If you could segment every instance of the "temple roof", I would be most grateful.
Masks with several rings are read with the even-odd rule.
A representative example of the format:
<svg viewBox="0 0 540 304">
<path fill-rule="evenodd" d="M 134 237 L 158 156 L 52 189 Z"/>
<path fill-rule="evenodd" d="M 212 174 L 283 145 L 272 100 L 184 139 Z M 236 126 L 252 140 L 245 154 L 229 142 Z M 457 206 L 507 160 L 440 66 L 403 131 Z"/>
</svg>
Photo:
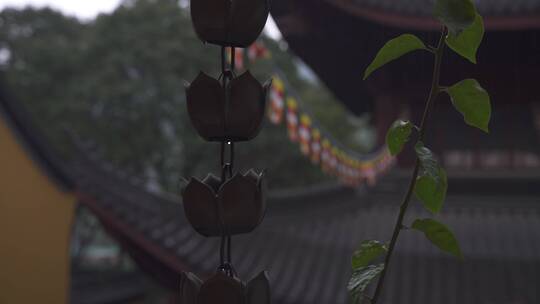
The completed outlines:
<svg viewBox="0 0 540 304">
<path fill-rule="evenodd" d="M 11 128 L 17 137 L 21 139 L 20 143 L 26 150 L 33 159 L 52 180 L 63 189 L 71 189 L 74 185 L 73 181 L 66 172 L 67 168 L 63 164 L 62 160 L 58 156 L 48 144 L 42 133 L 38 131 L 31 119 L 29 114 L 22 106 L 17 103 L 6 86 L 4 75 L 0 73 L 0 119 L 3 119 Z"/>
<path fill-rule="evenodd" d="M 346 3 L 370 9 L 375 9 L 389 12 L 430 17 L 434 0 L 328 0 L 330 1 Z M 479 1 L 475 1 L 477 8 L 482 15 L 489 16 L 495 16 L 499 15 L 503 16 L 516 15 L 525 15 L 540 11 L 540 2 L 533 0 L 499 0 Z"/>
<path fill-rule="evenodd" d="M 272 15 L 293 53 L 302 59 L 349 110 L 356 114 L 374 111 L 378 98 L 391 94 L 395 103 L 424 102 L 431 75 L 431 58 L 422 53 L 407 55 L 377 71 L 366 81 L 362 80 L 363 72 L 383 45 L 389 40 L 407 32 L 417 35 L 423 40 L 432 45 L 436 43 L 440 27 L 432 17 L 421 15 L 431 10 L 420 5 L 390 4 L 399 3 L 424 3 L 425 0 L 394 1 L 344 0 L 274 0 L 272 6 Z M 483 1 L 478 5 L 494 15 L 484 16 L 487 30 L 483 43 L 479 50 L 478 65 L 471 64 L 451 52 L 446 54 L 443 65 L 443 83 L 453 83 L 464 78 L 477 77 L 492 96 L 494 104 L 538 102 L 540 94 L 536 88 L 536 72 L 540 67 L 540 1 L 494 1 Z M 425 8 L 415 8 L 416 14 L 409 14 L 405 12 L 417 6 Z M 502 5 L 504 13 L 496 14 L 498 4 Z M 505 10 L 513 6 L 520 7 L 520 10 Z"/>
<path fill-rule="evenodd" d="M 326 1 L 346 10 L 349 13 L 356 14 L 365 18 L 373 21 L 404 28 L 411 28 L 438 29 L 437 25 L 432 19 L 432 14 L 433 0 L 328 0 Z M 540 2 L 533 0 L 492 0 L 490 1 L 475 1 L 478 11 L 484 16 L 488 28 L 508 29 L 513 28 L 519 28 L 523 29 L 533 27 L 540 28 Z"/>
<path fill-rule="evenodd" d="M 93 271 L 73 270 L 72 268 L 70 287 L 70 304 L 94 304 L 117 303 L 124 303 L 138 299 L 144 299 L 148 290 L 152 287 L 147 278 L 142 273 L 136 272 L 129 272 L 114 270 L 103 270 Z"/>
<path fill-rule="evenodd" d="M 491 304 L 522 303 L 534 303 L 540 296 L 536 288 L 537 276 L 540 271 L 540 248 L 534 244 L 540 243 L 540 207 L 537 200 L 538 193 L 531 193 L 517 187 L 510 197 L 488 190 L 492 188 L 513 187 L 506 181 L 500 181 L 500 185 L 488 182 L 473 190 L 477 195 L 458 193 L 449 196 L 445 210 L 438 219 L 452 228 L 460 242 L 466 259 L 462 262 L 440 252 L 419 234 L 414 232 L 405 232 L 397 247 L 397 255 L 391 268 L 383 303 L 417 304 L 422 303 L 455 304 L 478 303 L 478 298 L 484 294 Z M 277 304 L 349 304 L 346 287 L 350 272 L 350 255 L 361 241 L 367 239 L 387 240 L 391 233 L 390 223 L 395 219 L 403 179 L 396 177 L 383 183 L 377 190 L 361 194 L 336 186 L 327 186 L 320 190 L 311 189 L 292 195 L 271 196 L 266 219 L 254 233 L 233 238 L 233 263 L 243 280 L 250 279 L 262 270 L 269 270 L 273 300 Z M 150 195 L 113 177 L 115 174 L 88 176 L 89 168 L 80 165 L 87 178 L 81 185 L 81 203 L 94 211 L 111 234 L 124 245 L 142 268 L 174 291 L 179 271 L 191 271 L 203 276 L 213 272 L 218 262 L 219 240 L 201 237 L 187 224 L 179 198 L 168 198 Z M 417 206 L 409 212 L 407 222 L 430 215 Z M 469 180 L 453 182 L 452 186 L 460 187 L 459 183 L 470 184 Z"/>
<path fill-rule="evenodd" d="M 454 230 L 463 250 L 465 261 L 460 262 L 438 251 L 418 233 L 406 231 L 398 244 L 396 257 L 392 263 L 382 303 L 418 304 L 425 303 L 452 304 L 477 304 L 538 303 L 540 296 L 537 286 L 540 264 L 540 208 L 538 200 L 540 193 L 540 180 L 505 178 L 497 179 L 451 178 L 449 195 L 446 207 L 439 218 Z M 358 192 L 335 185 L 320 186 L 296 191 L 270 192 L 266 219 L 254 233 L 233 238 L 233 263 L 242 278 L 248 280 L 261 270 L 269 269 L 274 304 L 348 304 L 346 287 L 350 272 L 350 255 L 361 241 L 367 239 L 387 240 L 391 233 L 391 225 L 398 211 L 397 205 L 406 177 L 396 173 L 368 191 Z M 171 291 L 178 292 L 179 276 L 182 271 L 194 272 L 204 277 L 216 269 L 218 262 L 219 240 L 205 238 L 197 234 L 187 222 L 179 196 L 149 193 L 139 181 L 108 166 L 88 150 L 81 150 L 80 155 L 70 162 L 57 162 L 50 159 L 51 153 L 40 150 L 46 146 L 43 141 L 40 145 L 25 144 L 36 156 L 35 161 L 44 161 L 50 166 L 65 166 L 68 178 L 80 203 L 93 212 L 107 231 L 130 255 L 141 269 Z M 20 105 L 2 97 L 0 113 L 13 120 L 12 126 L 24 144 L 33 138 L 42 138 L 37 130 L 31 128 L 19 119 L 24 111 Z M 407 221 L 429 215 L 416 205 L 410 211 Z M 15 129 L 24 126 L 26 133 Z"/>
</svg>

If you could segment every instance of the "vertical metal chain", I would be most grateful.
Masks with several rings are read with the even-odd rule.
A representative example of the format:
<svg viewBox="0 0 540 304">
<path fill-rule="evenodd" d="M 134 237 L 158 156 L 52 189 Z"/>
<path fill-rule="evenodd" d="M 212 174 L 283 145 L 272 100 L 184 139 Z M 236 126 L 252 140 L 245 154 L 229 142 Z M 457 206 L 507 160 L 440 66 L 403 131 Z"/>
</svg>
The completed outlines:
<svg viewBox="0 0 540 304">
<path fill-rule="evenodd" d="M 217 201 L 219 205 L 217 206 L 218 210 L 218 217 L 220 222 L 222 235 L 221 237 L 220 250 L 220 268 L 223 268 L 225 264 L 225 225 L 223 215 L 223 208 L 220 200 L 218 199 Z M 220 149 L 220 156 L 221 178 L 221 184 L 223 184 L 226 178 L 225 173 L 226 172 L 225 167 L 225 142 L 221 142 Z"/>
<path fill-rule="evenodd" d="M 226 259 L 225 255 L 226 247 L 225 249 L 226 244 L 225 223 L 224 223 L 222 202 L 218 199 L 218 213 L 221 226 L 221 230 L 220 255 L 220 269 L 225 269 Z M 223 89 L 226 90 L 227 84 L 227 77 L 226 73 L 227 69 L 226 64 L 226 47 L 221 47 L 221 77 Z M 221 180 L 221 184 L 225 183 L 226 177 L 225 149 L 226 142 L 221 142 L 220 149 L 220 158 Z M 227 102 L 226 100 L 225 111 L 224 116 L 226 121 L 227 106 Z"/>
<path fill-rule="evenodd" d="M 221 226 L 222 232 L 220 248 L 220 269 L 224 270 L 230 277 L 234 274 L 234 270 L 232 267 L 232 238 L 225 225 L 223 215 L 223 207 L 220 203 L 218 207 L 219 213 L 219 218 L 221 222 Z M 225 119 L 225 125 L 227 125 L 227 116 L 229 99 L 228 88 L 228 82 L 234 77 L 235 57 L 235 48 L 230 48 L 231 62 L 229 68 L 227 68 L 226 47 L 221 47 L 221 73 L 223 90 L 225 91 L 225 111 L 224 115 Z M 228 179 L 232 178 L 234 171 L 234 142 L 229 142 L 221 141 L 220 154 L 221 180 L 221 184 L 224 184 Z M 229 158 L 227 163 L 225 157 L 227 145 L 229 149 Z"/>
<path fill-rule="evenodd" d="M 222 76 L 225 77 L 225 73 L 227 69 L 226 68 L 226 47 L 221 47 L 221 68 Z M 225 83 L 224 84 L 225 86 Z"/>
<path fill-rule="evenodd" d="M 234 142 L 229 142 L 230 149 L 229 160 L 229 178 L 232 178 L 233 174 L 234 166 Z M 227 259 L 231 269 L 231 272 L 235 272 L 232 266 L 232 237 L 229 233 L 227 241 L 228 252 L 227 250 Z M 236 57 L 236 51 L 234 47 L 231 47 L 231 51 L 230 55 L 231 57 L 230 74 L 231 80 L 235 73 Z"/>
<path fill-rule="evenodd" d="M 231 64 L 230 69 L 231 73 L 234 73 L 235 66 L 236 54 L 235 56 L 236 52 L 236 51 L 234 47 L 229 48 L 231 49 L 231 54 L 230 52 L 231 60 Z"/>
</svg>

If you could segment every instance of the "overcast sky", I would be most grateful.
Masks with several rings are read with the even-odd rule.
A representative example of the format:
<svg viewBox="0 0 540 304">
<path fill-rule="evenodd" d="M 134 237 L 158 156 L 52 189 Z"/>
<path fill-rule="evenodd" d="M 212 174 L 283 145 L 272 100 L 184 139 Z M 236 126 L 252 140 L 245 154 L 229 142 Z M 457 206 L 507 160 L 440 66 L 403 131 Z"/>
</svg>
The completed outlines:
<svg viewBox="0 0 540 304">
<path fill-rule="evenodd" d="M 93 18 L 98 14 L 102 12 L 106 13 L 114 10 L 122 0 L 0 0 L 0 10 L 6 7 L 16 7 L 18 8 L 30 5 L 37 7 L 49 6 L 55 8 L 64 12 L 65 14 L 77 17 L 84 20 L 88 20 Z M 274 22 L 270 19 L 265 29 L 266 33 L 271 37 L 275 39 L 280 38 L 281 36 Z"/>
<path fill-rule="evenodd" d="M 120 0 L 0 0 L 0 10 L 7 6 L 10 7 L 23 7 L 29 5 L 37 7 L 49 6 L 60 10 L 69 15 L 76 16 L 82 19 L 91 19 L 101 12 L 111 12 L 120 2 Z"/>
</svg>

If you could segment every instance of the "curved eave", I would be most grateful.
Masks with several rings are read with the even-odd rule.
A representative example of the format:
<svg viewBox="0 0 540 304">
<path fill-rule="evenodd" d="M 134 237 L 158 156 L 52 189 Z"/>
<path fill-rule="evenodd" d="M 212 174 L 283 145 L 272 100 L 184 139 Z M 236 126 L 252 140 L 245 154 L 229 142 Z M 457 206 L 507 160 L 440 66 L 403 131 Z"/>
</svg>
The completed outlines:
<svg viewBox="0 0 540 304">
<path fill-rule="evenodd" d="M 412 90 L 430 79 L 430 63 L 425 54 L 406 56 L 377 72 L 367 81 L 362 81 L 363 71 L 374 57 L 381 46 L 390 39 L 407 32 L 417 35 L 424 41 L 436 41 L 438 35 L 434 21 L 427 18 L 412 18 L 402 15 L 383 14 L 376 11 L 361 11 L 366 17 L 361 16 L 359 11 L 348 10 L 331 1 L 283 0 L 274 0 L 272 10 L 272 15 L 292 51 L 303 60 L 350 111 L 356 114 L 373 111 L 377 105 L 374 101 L 382 95 L 397 92 L 407 98 L 418 100 L 418 98 L 409 96 Z M 463 78 L 464 76 L 485 79 L 487 89 L 499 100 L 521 100 L 520 96 L 526 96 L 537 101 L 538 94 L 532 77 L 540 66 L 537 41 L 540 36 L 540 17 L 536 18 L 532 16 L 522 18 L 497 16 L 487 18 L 490 27 L 479 53 L 479 64 L 472 65 L 449 52 L 444 65 L 445 70 L 444 81 L 451 83 Z M 515 83 L 520 82 L 519 92 L 515 92 L 519 86 L 508 87 L 507 83 Z M 414 77 L 410 77 L 410 71 L 415 71 Z M 512 72 L 500 73 L 504 70 Z"/>
<path fill-rule="evenodd" d="M 70 190 L 74 188 L 74 183 L 67 171 L 61 160 L 57 158 L 55 154 L 45 140 L 43 135 L 39 132 L 30 119 L 29 114 L 10 93 L 3 75 L 0 75 L 0 118 L 6 122 L 21 144 L 32 158 L 42 169 L 49 176 L 63 189 Z"/>
<path fill-rule="evenodd" d="M 381 25 L 404 29 L 404 30 L 437 31 L 440 29 L 440 23 L 431 17 L 425 16 L 409 15 L 386 11 L 379 9 L 362 6 L 357 5 L 350 1 L 346 0 L 329 0 L 327 2 L 341 9 L 345 12 Z M 540 12 L 532 12 L 519 14 L 503 16 L 484 16 L 484 21 L 486 30 L 497 31 L 512 31 L 521 30 L 540 29 Z"/>
<path fill-rule="evenodd" d="M 173 254 L 170 250 L 165 249 L 163 245 L 153 241 L 152 238 L 139 231 L 133 223 L 129 223 L 112 208 L 104 206 L 104 204 L 91 195 L 85 193 L 85 189 L 81 189 L 75 192 L 80 203 L 87 207 L 100 221 L 106 230 L 131 256 L 137 263 L 141 269 L 154 278 L 164 286 L 174 290 L 177 286 L 173 284 L 182 271 L 192 271 L 192 268 L 181 259 Z M 123 200 L 114 201 L 115 204 L 126 204 Z M 143 219 L 137 219 L 142 223 Z"/>
</svg>

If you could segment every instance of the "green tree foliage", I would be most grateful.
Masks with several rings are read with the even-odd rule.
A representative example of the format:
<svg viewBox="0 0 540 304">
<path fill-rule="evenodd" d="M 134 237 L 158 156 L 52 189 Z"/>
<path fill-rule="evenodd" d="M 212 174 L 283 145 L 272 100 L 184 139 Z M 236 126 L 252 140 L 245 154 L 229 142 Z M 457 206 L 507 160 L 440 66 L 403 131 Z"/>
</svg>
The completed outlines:
<svg viewBox="0 0 540 304">
<path fill-rule="evenodd" d="M 199 138 L 189 122 L 186 111 L 184 84 L 195 77 L 200 70 L 219 77 L 219 48 L 202 44 L 196 37 L 191 24 L 188 9 L 181 7 L 176 0 L 128 0 L 110 15 L 101 15 L 87 24 L 49 9 L 4 10 L 0 14 L 0 51 L 10 55 L 0 65 L 13 92 L 30 110 L 34 120 L 64 157 L 73 157 L 77 153 L 64 129 L 71 130 L 81 138 L 93 142 L 103 150 L 103 158 L 120 168 L 149 181 L 157 182 L 164 190 L 175 191 L 180 176 L 200 175 L 218 171 L 218 145 L 209 145 Z M 237 144 L 238 165 L 245 163 L 258 168 L 269 168 L 270 186 L 296 186 L 328 179 L 300 153 L 298 147 L 288 141 L 285 128 L 266 124 L 259 137 L 248 144 Z M 262 60 L 250 67 L 261 82 L 271 76 L 275 64 L 283 70 L 304 101 L 309 103 L 316 117 L 339 138 L 356 148 L 367 148 L 354 141 L 353 127 L 346 118 L 347 113 L 324 87 L 298 76 L 298 65 L 290 55 L 282 51 L 278 42 L 266 39 L 266 46 L 272 51 L 272 61 Z"/>
</svg>

